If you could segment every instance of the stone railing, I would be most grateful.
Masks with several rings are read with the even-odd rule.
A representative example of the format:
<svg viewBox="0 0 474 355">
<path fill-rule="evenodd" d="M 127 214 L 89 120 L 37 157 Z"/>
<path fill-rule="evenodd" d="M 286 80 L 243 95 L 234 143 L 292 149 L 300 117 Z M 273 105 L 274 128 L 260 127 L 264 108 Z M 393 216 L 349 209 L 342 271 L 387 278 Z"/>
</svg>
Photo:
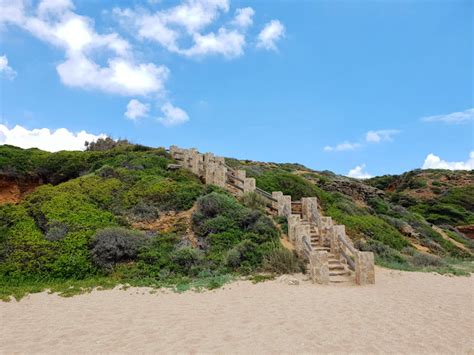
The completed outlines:
<svg viewBox="0 0 474 355">
<path fill-rule="evenodd" d="M 238 196 L 253 192 L 258 194 L 262 197 L 271 213 L 287 217 L 288 223 L 288 236 L 296 251 L 299 256 L 308 260 L 312 282 L 325 284 L 329 283 L 329 253 L 324 250 L 316 250 L 311 246 L 311 227 L 319 237 L 322 245 L 330 244 L 330 254 L 345 263 L 347 267 L 355 272 L 355 280 L 358 285 L 370 284 L 375 282 L 374 265 L 374 257 L 372 252 L 362 252 L 356 249 L 351 241 L 347 236 L 343 225 L 334 225 L 332 218 L 322 216 L 319 211 L 317 197 L 302 198 L 301 201 L 294 201 L 293 204 L 301 204 L 301 214 L 292 214 L 292 203 L 291 196 L 285 195 L 279 191 L 270 193 L 256 187 L 256 179 L 246 177 L 246 171 L 233 169 L 226 165 L 223 157 L 214 156 L 211 152 L 203 154 L 194 149 L 183 149 L 171 145 L 169 152 L 173 159 L 179 162 L 182 167 L 191 171 L 203 179 L 206 184 L 213 184 L 232 191 Z"/>
</svg>

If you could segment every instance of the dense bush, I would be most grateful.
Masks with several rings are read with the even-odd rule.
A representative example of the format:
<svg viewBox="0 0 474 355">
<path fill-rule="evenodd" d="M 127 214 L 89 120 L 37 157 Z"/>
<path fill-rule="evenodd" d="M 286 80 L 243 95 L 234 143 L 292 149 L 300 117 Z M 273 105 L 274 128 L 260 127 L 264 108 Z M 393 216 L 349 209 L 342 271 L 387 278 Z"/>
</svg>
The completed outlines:
<svg viewBox="0 0 474 355">
<path fill-rule="evenodd" d="M 110 270 L 116 263 L 131 261 L 136 259 L 141 248 L 145 245 L 147 238 L 143 233 L 118 227 L 100 229 L 95 235 L 92 242 L 92 248 L 91 252 L 93 262 L 98 266 Z"/>
<path fill-rule="evenodd" d="M 305 263 L 298 258 L 295 253 L 287 249 L 283 248 L 276 248 L 266 254 L 264 258 L 263 265 L 264 270 L 274 273 L 281 274 L 285 274 L 299 272 L 305 272 L 306 267 Z"/>
<path fill-rule="evenodd" d="M 193 215 L 193 227 L 197 235 L 201 240 L 201 244 L 206 251 L 208 260 L 216 267 L 224 265 L 232 269 L 237 269 L 247 272 L 260 266 L 266 252 L 273 249 L 278 238 L 278 232 L 272 221 L 260 211 L 242 206 L 236 199 L 224 194 L 213 192 L 198 199 L 196 211 Z"/>
<path fill-rule="evenodd" d="M 240 202 L 244 205 L 249 208 L 254 209 L 264 210 L 266 206 L 266 202 L 262 196 L 254 192 L 244 194 L 240 199 Z"/>
<path fill-rule="evenodd" d="M 413 265 L 420 267 L 435 267 L 444 266 L 445 264 L 441 258 L 430 254 L 415 253 L 412 258 L 411 261 Z"/>
</svg>

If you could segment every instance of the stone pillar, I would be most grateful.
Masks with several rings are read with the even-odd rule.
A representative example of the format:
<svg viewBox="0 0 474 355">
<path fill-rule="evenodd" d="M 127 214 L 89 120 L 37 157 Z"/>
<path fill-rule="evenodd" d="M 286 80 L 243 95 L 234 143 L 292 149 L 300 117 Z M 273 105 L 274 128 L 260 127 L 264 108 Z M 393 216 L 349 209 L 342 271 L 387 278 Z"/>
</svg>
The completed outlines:
<svg viewBox="0 0 474 355">
<path fill-rule="evenodd" d="M 280 211 L 280 201 L 283 196 L 283 193 L 280 191 L 276 191 L 272 192 L 272 197 L 277 201 L 272 201 L 272 206 L 274 210 Z"/>
<path fill-rule="evenodd" d="M 311 221 L 311 213 L 310 198 L 304 197 L 305 198 L 301 198 L 301 205 L 302 215 L 303 219 L 310 221 Z"/>
<path fill-rule="evenodd" d="M 298 224 L 295 228 L 295 236 L 294 240 L 295 250 L 300 257 L 306 258 L 307 256 L 305 252 L 305 249 L 307 249 L 304 244 L 304 238 L 307 237 L 309 238 L 310 234 L 310 225 L 306 224 Z"/>
<path fill-rule="evenodd" d="M 313 283 L 317 283 L 326 285 L 329 284 L 329 268 L 328 255 L 327 251 L 312 251 L 310 255 L 310 262 L 309 266 L 310 270 L 310 276 Z"/>
<path fill-rule="evenodd" d="M 213 160 L 209 160 L 206 165 L 206 162 L 205 165 L 206 166 L 205 173 L 205 183 L 208 184 L 215 184 L 215 177 L 214 179 L 216 168 L 216 164 Z"/>
<path fill-rule="evenodd" d="M 198 155 L 198 164 L 197 169 L 198 173 L 197 173 L 199 177 L 204 178 L 205 176 L 205 170 L 204 159 L 204 155 L 200 153 Z"/>
<path fill-rule="evenodd" d="M 199 165 L 200 157 L 201 155 L 195 151 L 193 150 L 191 150 L 189 154 L 190 160 L 190 162 L 189 163 L 191 172 L 199 176 L 199 170 L 200 166 Z"/>
<path fill-rule="evenodd" d="M 243 195 L 245 192 L 245 187 L 246 171 L 244 170 L 235 170 L 234 173 L 235 176 L 238 180 L 235 181 L 235 184 L 242 188 L 244 190 L 238 192 L 239 195 Z"/>
<path fill-rule="evenodd" d="M 319 216 L 318 205 L 318 201 L 316 197 L 306 197 L 301 199 L 302 205 L 302 210 L 303 218 L 314 223 L 317 223 L 317 220 Z"/>
<path fill-rule="evenodd" d="M 333 255 L 338 259 L 340 258 L 340 245 L 337 232 L 337 226 L 331 225 L 328 231 L 328 235 L 330 242 L 330 250 Z"/>
<path fill-rule="evenodd" d="M 355 281 L 357 285 L 375 284 L 374 256 L 373 252 L 362 252 L 358 251 L 355 256 Z"/>
<path fill-rule="evenodd" d="M 291 215 L 291 196 L 289 195 L 283 195 L 280 200 L 278 214 L 280 216 L 284 216 L 289 217 L 287 216 Z"/>
<path fill-rule="evenodd" d="M 289 237 L 290 242 L 294 244 L 295 240 L 295 230 L 296 226 L 300 224 L 301 220 L 301 219 L 300 215 L 293 214 L 289 216 L 288 217 L 288 239 Z"/>
<path fill-rule="evenodd" d="M 226 186 L 226 182 L 227 178 L 226 173 L 227 175 L 227 169 L 224 165 L 220 164 L 218 164 L 215 169 L 214 178 L 214 184 L 223 188 L 227 187 Z"/>
<path fill-rule="evenodd" d="M 256 188 L 256 180 L 253 178 L 244 178 L 243 189 L 244 189 L 243 193 L 245 194 L 246 193 L 254 192 Z"/>
<path fill-rule="evenodd" d="M 169 150 L 170 154 L 173 159 L 176 159 L 177 155 L 177 153 L 179 150 L 179 148 L 177 146 L 173 145 L 171 146 L 170 146 Z"/>
</svg>

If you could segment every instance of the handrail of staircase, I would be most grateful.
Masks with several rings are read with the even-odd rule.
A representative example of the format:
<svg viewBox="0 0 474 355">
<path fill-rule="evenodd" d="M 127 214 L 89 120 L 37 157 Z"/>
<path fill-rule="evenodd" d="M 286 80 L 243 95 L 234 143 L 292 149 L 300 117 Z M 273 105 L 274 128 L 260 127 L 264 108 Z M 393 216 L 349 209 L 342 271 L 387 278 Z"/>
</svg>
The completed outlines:
<svg viewBox="0 0 474 355">
<path fill-rule="evenodd" d="M 309 252 L 311 252 L 313 248 L 312 247 L 308 242 L 305 236 L 303 239 L 303 242 L 306 248 Z"/>
<path fill-rule="evenodd" d="M 338 238 L 341 243 L 352 253 L 355 255 L 357 252 L 357 250 L 351 245 L 347 242 L 347 240 L 340 235 L 338 235 Z"/>
<path fill-rule="evenodd" d="M 346 260 L 348 264 L 350 269 L 354 271 L 355 269 L 355 264 L 352 258 L 346 254 L 342 249 L 340 252 L 341 254 Z"/>
<path fill-rule="evenodd" d="M 226 181 L 227 184 L 231 185 L 231 186 L 236 188 L 242 191 L 244 191 L 244 188 L 233 183 L 229 181 Z"/>
<path fill-rule="evenodd" d="M 244 183 L 244 180 L 239 178 L 236 176 L 231 172 L 227 172 L 227 176 L 232 178 L 234 180 L 238 181 L 242 183 Z"/>
<path fill-rule="evenodd" d="M 266 191 L 261 189 L 257 187 L 256 186 L 255 191 L 258 193 L 262 195 L 268 199 L 274 202 L 278 202 L 278 200 L 272 197 L 272 195 Z"/>
</svg>

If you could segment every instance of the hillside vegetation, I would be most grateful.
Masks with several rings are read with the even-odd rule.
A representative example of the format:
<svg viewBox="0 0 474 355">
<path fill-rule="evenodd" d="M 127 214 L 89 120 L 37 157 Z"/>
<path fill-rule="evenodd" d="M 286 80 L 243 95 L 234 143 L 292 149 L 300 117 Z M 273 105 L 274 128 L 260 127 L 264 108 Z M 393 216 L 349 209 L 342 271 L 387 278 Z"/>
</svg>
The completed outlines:
<svg viewBox="0 0 474 355">
<path fill-rule="evenodd" d="M 24 150 L 10 146 L 0 146 L 0 175 L 12 183 L 26 181 L 35 181 L 39 186 L 16 204 L 8 203 L 0 205 L 0 295 L 18 294 L 52 285 L 63 285 L 72 280 L 82 280 L 81 285 L 98 283 L 111 286 L 118 283 L 136 285 L 163 286 L 173 285 L 181 289 L 195 285 L 209 287 L 217 287 L 235 274 L 247 275 L 260 270 L 277 271 L 281 257 L 299 270 L 299 265 L 292 253 L 281 247 L 278 228 L 260 209 L 246 207 L 224 191 L 205 185 L 194 175 L 184 170 L 168 170 L 167 165 L 174 162 L 164 149 L 154 149 L 133 145 L 123 144 L 110 149 L 97 151 L 48 153 L 34 149 Z M 161 220 L 168 222 L 160 226 Z"/>
<path fill-rule="evenodd" d="M 50 153 L 34 149 L 22 149 L 6 145 L 0 147 L 0 297 L 17 296 L 47 288 L 69 295 L 94 286 L 112 287 L 118 284 L 174 287 L 181 291 L 190 287 L 217 287 L 237 275 L 254 275 L 259 272 L 281 273 L 303 271 L 301 262 L 279 242 L 280 230 L 272 219 L 266 216 L 259 200 L 250 194 L 238 200 L 219 188 L 205 185 L 194 175 L 182 169 L 170 169 L 168 165 L 176 163 L 164 149 L 132 145 L 125 141 L 104 140 L 88 145 L 87 151 Z M 363 182 L 335 175 L 329 172 L 316 172 L 297 164 L 272 164 L 228 159 L 227 164 L 247 170 L 248 175 L 256 178 L 257 186 L 268 191 L 282 191 L 296 199 L 307 196 L 317 196 L 324 213 L 347 227 L 348 233 L 360 249 L 374 251 L 378 264 L 409 270 L 421 269 L 460 273 L 459 265 L 472 260 L 473 242 L 453 227 L 473 223 L 473 195 L 472 172 L 453 173 L 459 183 L 453 184 L 448 172 L 411 172 L 399 177 L 382 177 Z M 281 225 L 285 229 L 284 220 L 275 218 Z"/>
<path fill-rule="evenodd" d="M 460 260 L 472 260 L 474 242 L 454 228 L 459 224 L 474 224 L 474 171 L 413 171 L 400 176 L 385 176 L 363 181 L 336 175 L 329 171 L 317 172 L 298 164 L 285 164 L 265 163 L 227 159 L 227 163 L 235 168 L 245 169 L 248 175 L 256 178 L 257 186 L 268 191 L 281 191 L 296 200 L 304 196 L 315 196 L 319 198 L 321 208 L 325 214 L 332 217 L 337 223 L 344 224 L 349 235 L 361 250 L 374 251 L 378 264 L 408 270 L 413 270 L 425 267 L 444 267 L 456 265 Z"/>
</svg>

